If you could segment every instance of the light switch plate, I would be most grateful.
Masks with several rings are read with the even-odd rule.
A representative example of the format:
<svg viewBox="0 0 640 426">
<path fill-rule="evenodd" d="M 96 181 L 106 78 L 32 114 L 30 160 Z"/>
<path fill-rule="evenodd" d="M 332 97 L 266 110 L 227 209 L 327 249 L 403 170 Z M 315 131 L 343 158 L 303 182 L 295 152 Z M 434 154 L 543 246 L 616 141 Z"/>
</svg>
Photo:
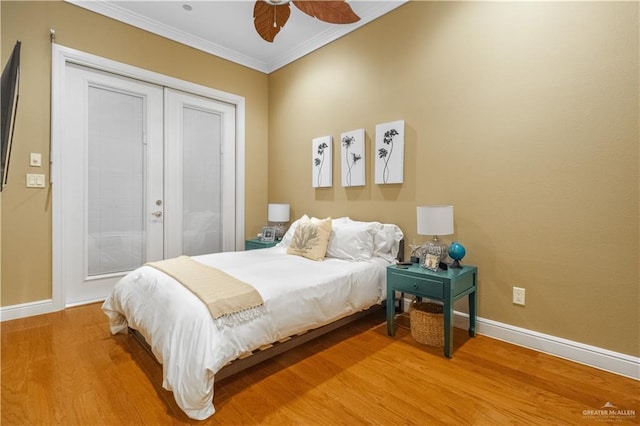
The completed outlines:
<svg viewBox="0 0 640 426">
<path fill-rule="evenodd" d="M 44 188 L 45 186 L 45 178 L 44 174 L 27 174 L 26 177 L 26 186 L 32 188 Z"/>
<path fill-rule="evenodd" d="M 30 166 L 35 167 L 41 167 L 42 165 L 41 158 L 41 154 L 39 153 L 30 153 Z"/>
</svg>

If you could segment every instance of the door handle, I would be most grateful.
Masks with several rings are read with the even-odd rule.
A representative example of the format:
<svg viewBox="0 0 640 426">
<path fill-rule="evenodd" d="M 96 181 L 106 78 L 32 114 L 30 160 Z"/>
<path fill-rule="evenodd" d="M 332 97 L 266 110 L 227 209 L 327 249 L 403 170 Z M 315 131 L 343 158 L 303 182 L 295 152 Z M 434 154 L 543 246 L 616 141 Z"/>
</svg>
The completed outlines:
<svg viewBox="0 0 640 426">
<path fill-rule="evenodd" d="M 162 211 L 156 211 L 151 213 L 152 215 L 159 218 L 160 217 L 163 215 Z"/>
</svg>

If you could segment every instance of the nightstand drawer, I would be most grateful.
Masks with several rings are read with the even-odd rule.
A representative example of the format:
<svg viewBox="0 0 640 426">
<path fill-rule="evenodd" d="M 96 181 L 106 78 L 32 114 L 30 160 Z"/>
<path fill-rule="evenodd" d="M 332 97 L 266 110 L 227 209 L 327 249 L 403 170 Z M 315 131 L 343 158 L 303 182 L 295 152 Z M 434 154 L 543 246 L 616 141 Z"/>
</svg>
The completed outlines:
<svg viewBox="0 0 640 426">
<path fill-rule="evenodd" d="M 414 294 L 419 296 L 439 298 L 443 298 L 444 293 L 443 290 L 443 283 L 439 281 L 426 278 L 405 275 L 398 273 L 393 275 L 393 286 L 394 290 Z"/>
</svg>

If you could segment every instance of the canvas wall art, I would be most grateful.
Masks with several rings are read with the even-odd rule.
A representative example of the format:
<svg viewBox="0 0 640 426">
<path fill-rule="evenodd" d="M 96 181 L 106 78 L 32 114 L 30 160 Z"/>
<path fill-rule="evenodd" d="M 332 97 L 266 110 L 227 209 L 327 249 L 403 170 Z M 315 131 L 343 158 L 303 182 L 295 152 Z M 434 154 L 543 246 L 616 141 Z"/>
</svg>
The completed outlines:
<svg viewBox="0 0 640 426">
<path fill-rule="evenodd" d="M 331 187 L 332 185 L 332 136 L 325 136 L 312 139 L 312 187 L 314 188 Z"/>
<path fill-rule="evenodd" d="M 343 133 L 341 136 L 341 167 L 342 187 L 365 186 L 365 133 L 364 128 Z"/>
<path fill-rule="evenodd" d="M 392 184 L 403 183 L 404 153 L 404 119 L 398 121 L 390 122 L 376 125 L 375 166 L 375 184 Z"/>
</svg>

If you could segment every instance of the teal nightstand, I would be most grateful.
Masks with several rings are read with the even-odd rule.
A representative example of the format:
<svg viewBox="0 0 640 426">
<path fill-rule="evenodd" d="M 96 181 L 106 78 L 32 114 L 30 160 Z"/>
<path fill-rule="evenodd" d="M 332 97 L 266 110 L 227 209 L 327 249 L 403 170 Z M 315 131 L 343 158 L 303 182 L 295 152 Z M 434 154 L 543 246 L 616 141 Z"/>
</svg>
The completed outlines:
<svg viewBox="0 0 640 426">
<path fill-rule="evenodd" d="M 262 241 L 258 239 L 247 239 L 249 240 L 245 240 L 245 250 L 251 250 L 256 249 L 269 248 L 275 246 L 280 241 Z"/>
<path fill-rule="evenodd" d="M 473 266 L 464 266 L 460 269 L 450 268 L 446 271 L 435 272 L 421 267 L 416 263 L 405 270 L 392 265 L 387 267 L 387 299 L 386 303 L 387 315 L 387 330 L 389 336 L 393 336 L 395 332 L 394 324 L 395 310 L 395 292 L 397 291 L 443 302 L 444 326 L 444 355 L 448 358 L 452 356 L 453 330 L 453 302 L 468 295 L 469 313 L 469 335 L 474 337 L 476 333 L 477 275 L 477 268 Z"/>
</svg>

